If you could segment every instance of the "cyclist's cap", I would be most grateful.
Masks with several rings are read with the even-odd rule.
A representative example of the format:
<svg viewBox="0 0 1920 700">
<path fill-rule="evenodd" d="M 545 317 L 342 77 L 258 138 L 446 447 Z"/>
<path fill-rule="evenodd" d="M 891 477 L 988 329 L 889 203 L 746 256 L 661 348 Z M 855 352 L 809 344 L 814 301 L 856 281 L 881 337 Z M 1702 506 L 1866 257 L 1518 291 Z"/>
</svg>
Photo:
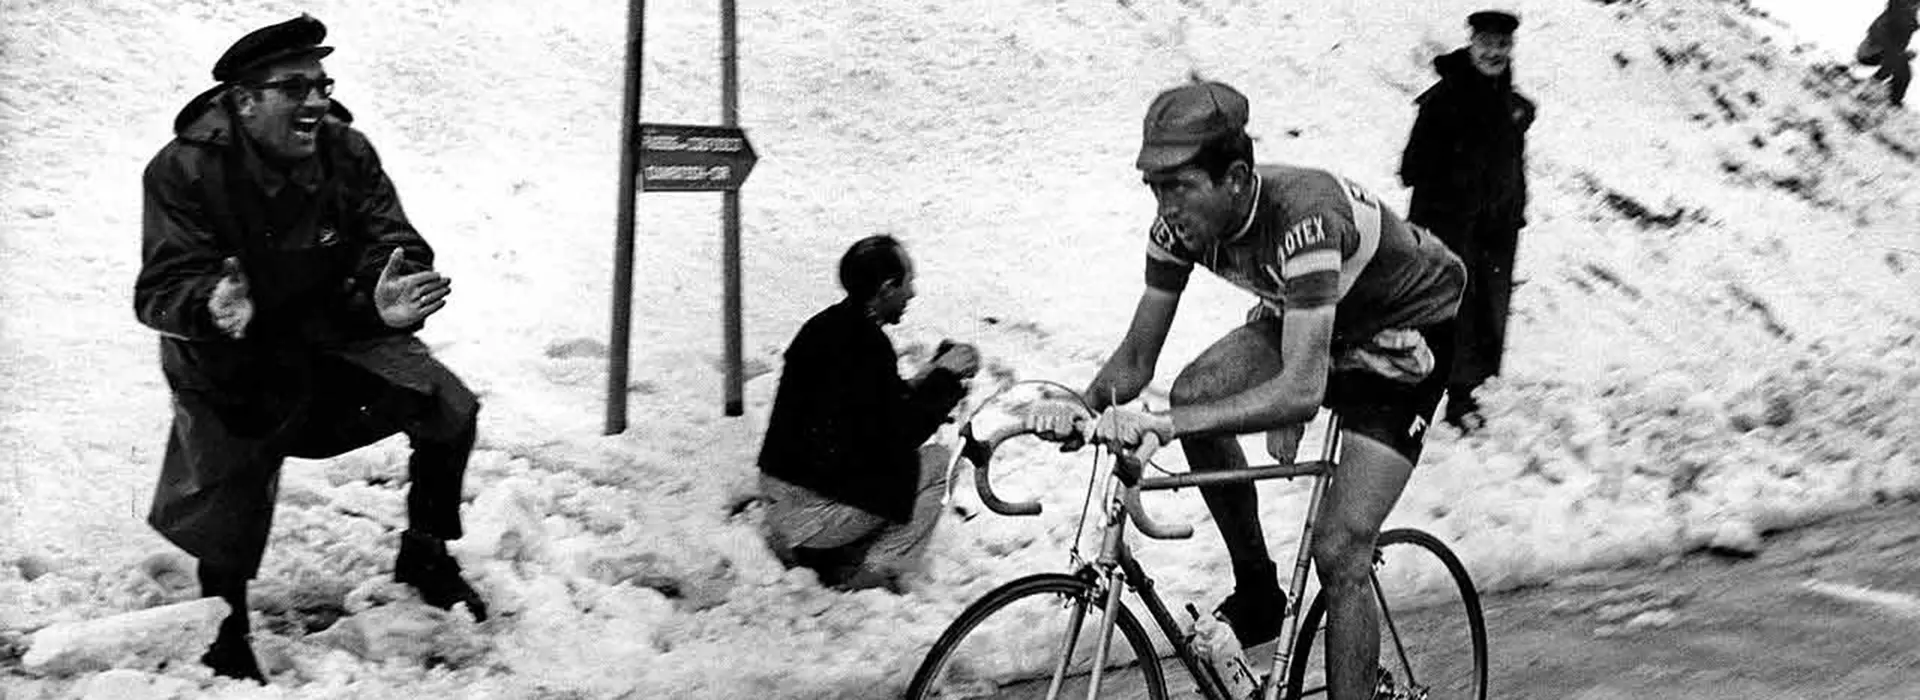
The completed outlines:
<svg viewBox="0 0 1920 700">
<path fill-rule="evenodd" d="M 237 41 L 219 58 L 213 68 L 212 75 L 215 81 L 227 83 L 243 80 L 250 72 L 284 61 L 300 58 L 320 58 L 332 53 L 333 47 L 319 45 L 328 33 L 325 25 L 317 19 L 304 13 L 298 17 L 281 23 L 254 30 Z"/>
<path fill-rule="evenodd" d="M 1241 132 L 1248 122 L 1248 102 L 1245 96 L 1230 86 L 1219 82 L 1195 81 L 1161 92 L 1153 102 L 1145 115 L 1142 146 L 1136 161 L 1136 168 L 1150 172 L 1174 168 L 1191 161 L 1204 144 L 1219 137 Z"/>
<path fill-rule="evenodd" d="M 1513 34 L 1518 28 L 1520 21 L 1516 15 L 1508 12 L 1496 10 L 1484 10 L 1470 14 L 1467 21 L 1469 26 L 1473 31 L 1500 34 Z"/>
</svg>

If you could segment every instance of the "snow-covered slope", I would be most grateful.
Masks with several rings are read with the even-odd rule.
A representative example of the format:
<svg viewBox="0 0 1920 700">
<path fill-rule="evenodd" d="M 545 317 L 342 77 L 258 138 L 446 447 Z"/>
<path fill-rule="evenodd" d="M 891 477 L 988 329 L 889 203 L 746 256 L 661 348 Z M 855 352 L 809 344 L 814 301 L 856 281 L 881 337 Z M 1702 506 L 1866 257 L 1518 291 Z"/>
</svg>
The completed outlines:
<svg viewBox="0 0 1920 700">
<path fill-rule="evenodd" d="M 603 0 L 256 3 L 0 2 L 0 488 L 0 559 L 0 618 L 0 684 L 10 697 L 51 697 L 111 684 L 98 678 L 32 678 L 14 669 L 25 633 L 57 621 L 96 617 L 194 597 L 170 548 L 142 524 L 169 412 L 148 332 L 131 319 L 129 294 L 138 259 L 138 173 L 222 49 L 246 29 L 308 11 L 330 24 L 337 94 L 373 139 L 458 291 L 424 336 L 487 401 L 460 556 L 501 619 L 443 631 L 444 665 L 365 662 L 308 630 L 302 618 L 377 596 L 403 514 L 404 440 L 328 461 L 290 463 L 257 602 L 261 650 L 278 673 L 270 690 L 209 679 L 193 664 L 164 670 L 192 697 L 892 697 L 943 625 L 971 598 L 1016 573 L 1062 566 L 1086 478 L 1084 457 L 1014 445 L 1003 459 L 1007 491 L 1039 495 L 1051 507 L 1039 520 L 986 517 L 942 523 L 929 586 L 908 596 L 833 593 L 775 563 L 757 541 L 753 462 L 783 345 L 806 316 L 837 298 L 831 265 L 848 242 L 876 231 L 900 234 L 920 262 L 921 296 L 894 337 L 911 365 L 943 336 L 977 341 L 988 360 L 977 397 L 1016 377 L 1083 383 L 1117 339 L 1135 298 L 1150 199 L 1131 167 L 1140 114 L 1152 94 L 1196 71 L 1249 93 L 1261 157 L 1334 168 L 1403 203 L 1393 172 L 1431 56 L 1460 43 L 1470 1 L 1277 3 L 1200 0 L 743 3 L 740 113 L 762 159 L 744 193 L 748 416 L 721 416 L 719 208 L 713 195 L 642 195 L 630 430 L 600 438 L 625 6 Z M 1826 55 L 1782 46 L 1777 27 L 1732 3 L 1645 0 L 1607 3 L 1523 2 L 1518 85 L 1542 105 L 1532 136 L 1533 202 L 1521 254 L 1509 372 L 1485 392 L 1493 427 L 1466 441 L 1441 428 L 1392 522 L 1429 528 L 1453 544 L 1485 587 L 1501 588 L 1697 546 L 1722 528 L 1771 527 L 1920 490 L 1920 368 L 1915 351 L 1916 125 Z M 649 2 L 645 120 L 694 124 L 718 121 L 714 3 Z M 1171 599 L 1209 602 L 1226 592 L 1225 557 L 1209 525 L 1190 542 L 1139 546 Z M 1161 382 L 1241 317 L 1248 300 L 1210 279 L 1194 285 L 1166 353 Z M 1162 518 L 1204 520 L 1199 499 L 1186 493 L 1149 501 Z M 1301 495 L 1276 485 L 1264 504 L 1272 522 L 1297 519 Z"/>
</svg>

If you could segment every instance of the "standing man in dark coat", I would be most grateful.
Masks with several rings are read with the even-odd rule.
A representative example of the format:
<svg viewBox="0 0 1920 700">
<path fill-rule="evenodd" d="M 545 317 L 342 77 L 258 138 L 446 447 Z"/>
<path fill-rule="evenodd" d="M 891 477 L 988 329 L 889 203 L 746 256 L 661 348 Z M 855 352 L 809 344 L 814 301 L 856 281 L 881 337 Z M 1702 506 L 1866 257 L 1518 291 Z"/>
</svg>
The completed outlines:
<svg viewBox="0 0 1920 700">
<path fill-rule="evenodd" d="M 1466 294 L 1450 331 L 1454 341 L 1434 346 L 1436 369 L 1448 384 L 1446 421 L 1467 432 L 1483 424 L 1473 392 L 1489 377 L 1499 374 L 1505 342 L 1518 231 L 1526 225 L 1525 133 L 1535 117 L 1535 104 L 1513 90 L 1510 60 L 1518 18 L 1507 12 L 1485 11 L 1469 15 L 1470 45 L 1433 59 L 1440 81 L 1417 98 L 1419 110 L 1399 171 L 1402 182 L 1413 189 L 1408 220 L 1433 232 L 1464 261 L 1469 278 Z"/>
<path fill-rule="evenodd" d="M 1889 104 L 1897 108 L 1903 107 L 1905 95 L 1911 81 L 1911 60 L 1915 56 L 1909 48 L 1911 38 L 1920 22 L 1916 17 L 1916 8 L 1920 8 L 1920 0 L 1888 0 L 1886 8 L 1871 24 L 1864 40 L 1857 49 L 1856 58 L 1861 64 L 1879 67 L 1873 77 L 1877 80 L 1889 80 Z"/>
<path fill-rule="evenodd" d="M 173 395 L 174 417 L 148 523 L 196 558 L 203 595 L 223 597 L 232 609 L 203 661 L 221 675 L 265 681 L 250 648 L 246 593 L 266 547 L 284 457 L 332 457 L 403 431 L 411 441 L 408 529 L 401 533 L 393 577 L 416 588 L 426 602 L 446 609 L 458 602 L 483 621 L 486 609 L 443 544 L 462 535 L 459 509 L 464 471 L 475 439 L 478 399 L 412 335 L 446 303 L 451 281 L 432 269 L 433 251 L 409 223 L 373 148 L 330 97 L 334 83 L 319 61 L 328 54 L 323 23 L 304 15 L 245 35 L 226 52 L 212 69 L 218 85 L 190 101 L 175 120 L 176 137 L 158 152 L 144 172 L 143 262 L 134 288 L 134 308 L 140 322 L 160 332 L 160 364 Z"/>
<path fill-rule="evenodd" d="M 944 450 L 922 447 L 966 393 L 964 382 L 978 370 L 978 352 L 968 344 L 945 344 L 927 369 L 911 381 L 900 377 L 895 349 L 882 327 L 899 322 L 915 292 L 912 262 L 895 238 L 875 235 L 854 243 L 839 261 L 839 276 L 847 297 L 810 318 L 788 348 L 759 461 L 763 499 L 768 503 L 764 534 L 771 550 L 788 566 L 805 566 L 819 573 L 824 584 L 846 589 L 881 587 L 902 591 L 905 577 L 919 570 L 924 549 L 938 518 L 946 480 Z"/>
</svg>

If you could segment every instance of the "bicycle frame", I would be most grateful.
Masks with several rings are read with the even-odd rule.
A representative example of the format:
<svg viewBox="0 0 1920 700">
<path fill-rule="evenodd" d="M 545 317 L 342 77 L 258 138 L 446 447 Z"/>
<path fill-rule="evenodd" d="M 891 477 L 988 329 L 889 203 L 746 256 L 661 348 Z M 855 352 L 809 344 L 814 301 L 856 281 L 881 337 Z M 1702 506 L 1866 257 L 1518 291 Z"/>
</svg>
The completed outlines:
<svg viewBox="0 0 1920 700">
<path fill-rule="evenodd" d="M 1259 686 L 1259 699 L 1277 700 L 1280 685 L 1290 669 L 1293 646 L 1297 640 L 1311 562 L 1311 545 L 1325 490 L 1341 454 L 1340 423 L 1338 415 L 1330 415 L 1318 459 L 1304 462 L 1280 463 L 1233 471 L 1197 472 L 1143 478 L 1141 462 L 1130 455 L 1113 452 L 1114 462 L 1105 481 L 1106 498 L 1102 513 L 1100 549 L 1095 559 L 1082 567 L 1080 574 L 1094 580 L 1105 594 L 1105 612 L 1097 636 L 1087 698 L 1097 698 L 1123 586 L 1133 588 L 1203 694 L 1215 700 L 1231 700 L 1211 669 L 1186 642 L 1177 619 L 1155 592 L 1154 585 L 1125 543 L 1126 522 L 1130 517 L 1143 534 L 1156 539 L 1177 539 L 1192 536 L 1190 525 L 1164 526 L 1152 520 L 1140 505 L 1140 492 L 1249 483 L 1274 479 L 1312 478 L 1313 482 L 1283 614 L 1284 632 L 1275 645 L 1269 672 Z M 1038 502 L 1009 503 L 994 496 L 986 467 L 993 445 L 1021 432 L 1014 431 L 988 436 L 988 444 L 973 439 L 970 422 L 963 430 L 963 452 L 975 466 L 976 489 L 989 509 L 1008 515 L 1034 514 L 1040 511 Z M 1062 667 L 1054 669 L 1047 698 L 1057 698 L 1077 634 L 1068 634 L 1059 656 Z M 1078 630 L 1080 621 L 1075 618 L 1070 629 Z"/>
</svg>

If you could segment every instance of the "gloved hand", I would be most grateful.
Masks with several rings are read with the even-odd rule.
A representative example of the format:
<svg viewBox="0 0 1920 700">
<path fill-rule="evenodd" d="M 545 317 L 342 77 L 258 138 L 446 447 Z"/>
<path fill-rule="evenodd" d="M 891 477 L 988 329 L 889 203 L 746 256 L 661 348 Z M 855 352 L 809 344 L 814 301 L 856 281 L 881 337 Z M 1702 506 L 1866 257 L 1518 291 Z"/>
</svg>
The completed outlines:
<svg viewBox="0 0 1920 700">
<path fill-rule="evenodd" d="M 1099 418 L 1093 430 L 1094 440 L 1114 448 L 1133 448 L 1139 446 L 1148 434 L 1156 435 L 1159 443 L 1165 443 L 1175 438 L 1175 427 L 1170 415 L 1114 406 L 1107 409 Z"/>
<path fill-rule="evenodd" d="M 1073 401 L 1048 399 L 1036 403 L 1027 413 L 1023 419 L 1025 429 L 1046 440 L 1058 442 L 1067 442 L 1076 446 L 1086 438 L 1086 429 L 1091 423 L 1092 416 L 1081 406 Z"/>
</svg>

